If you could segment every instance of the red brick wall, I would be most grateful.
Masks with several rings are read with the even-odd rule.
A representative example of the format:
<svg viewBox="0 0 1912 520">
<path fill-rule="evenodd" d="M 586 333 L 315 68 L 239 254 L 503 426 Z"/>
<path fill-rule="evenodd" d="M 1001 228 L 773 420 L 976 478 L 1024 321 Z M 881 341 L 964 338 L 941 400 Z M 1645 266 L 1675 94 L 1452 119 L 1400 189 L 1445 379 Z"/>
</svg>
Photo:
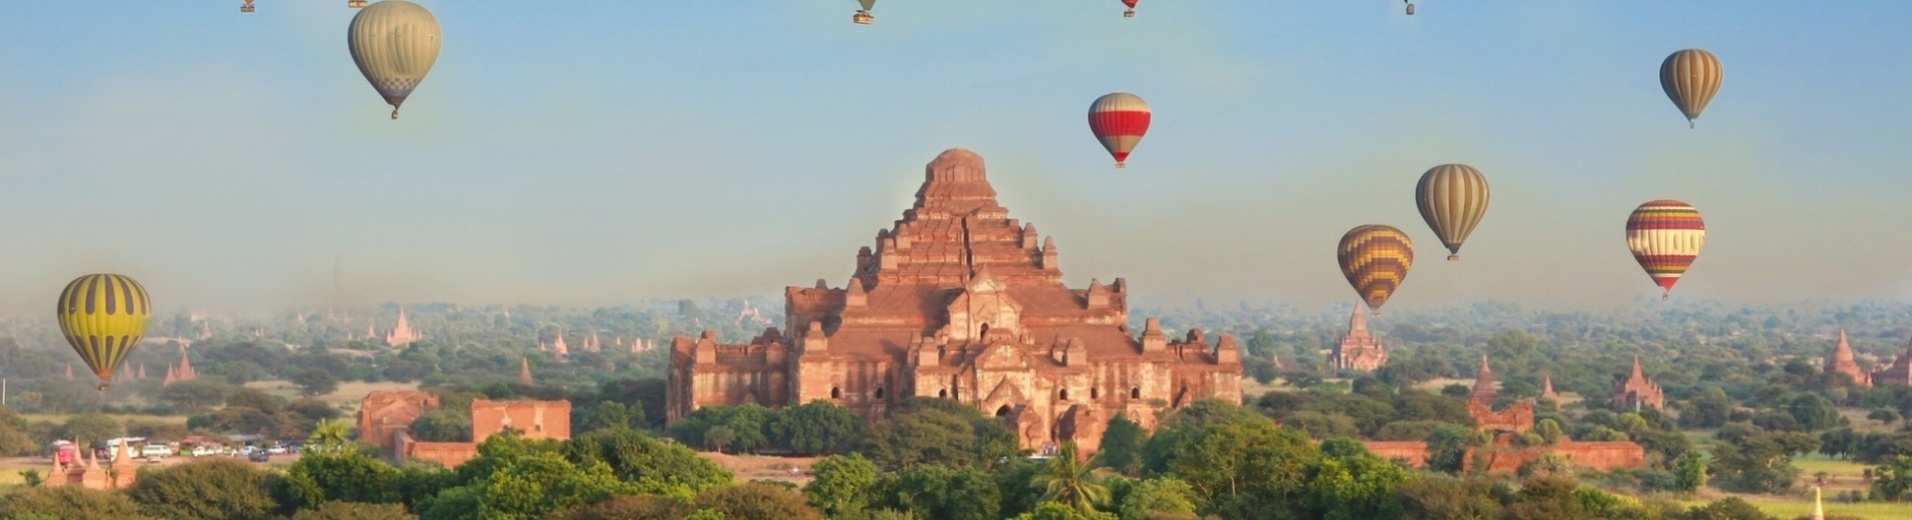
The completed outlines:
<svg viewBox="0 0 1912 520">
<path fill-rule="evenodd" d="M 571 406 L 568 401 L 503 401 L 474 400 L 471 405 L 473 436 L 474 442 L 482 442 L 491 435 L 502 432 L 507 426 L 517 430 L 523 438 L 568 440 L 571 436 L 570 422 Z"/>
<path fill-rule="evenodd" d="M 1535 423 L 1534 401 L 1522 400 L 1515 403 L 1506 409 L 1499 412 L 1493 412 L 1487 405 L 1474 401 L 1468 401 L 1467 407 L 1470 414 L 1475 420 L 1479 429 L 1490 431 L 1526 432 L 1532 429 Z"/>
<path fill-rule="evenodd" d="M 1641 468 L 1646 466 L 1644 447 L 1631 442 L 1583 442 L 1563 441 L 1555 446 L 1515 447 L 1508 443 L 1497 443 L 1495 447 L 1470 449 L 1464 457 L 1463 471 L 1473 471 L 1476 466 L 1476 455 L 1480 455 L 1488 471 L 1517 472 L 1520 467 L 1549 453 L 1557 453 L 1567 458 L 1573 465 L 1605 471 L 1620 468 Z"/>
<path fill-rule="evenodd" d="M 1412 467 L 1420 468 L 1425 466 L 1427 455 L 1427 443 L 1420 441 L 1363 441 L 1364 446 L 1371 452 L 1383 459 L 1399 459 L 1403 460 Z"/>
<path fill-rule="evenodd" d="M 379 445 L 383 449 L 389 451 L 395 449 L 393 434 L 408 429 L 410 424 L 420 415 L 439 406 L 439 397 L 422 391 L 383 390 L 372 392 L 362 400 L 358 414 L 358 424 L 361 440 Z"/>
<path fill-rule="evenodd" d="M 434 461 L 448 468 L 453 468 L 477 456 L 477 444 L 468 442 L 421 442 L 412 440 L 408 433 L 401 432 L 396 435 L 395 441 L 399 448 L 394 453 L 400 464 L 412 459 Z"/>
</svg>

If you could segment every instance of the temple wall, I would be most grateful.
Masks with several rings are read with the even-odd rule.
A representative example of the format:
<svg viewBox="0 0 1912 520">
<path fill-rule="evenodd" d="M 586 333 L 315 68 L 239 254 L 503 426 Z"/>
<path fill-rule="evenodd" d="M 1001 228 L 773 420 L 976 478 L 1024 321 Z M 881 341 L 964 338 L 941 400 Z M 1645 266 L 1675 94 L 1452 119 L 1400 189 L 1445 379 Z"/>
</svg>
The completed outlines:
<svg viewBox="0 0 1912 520">
<path fill-rule="evenodd" d="M 1411 467 L 1420 468 L 1426 465 L 1428 443 L 1420 441 L 1364 441 L 1363 445 L 1371 452 L 1383 459 L 1393 460 L 1398 459 L 1404 461 Z"/>
</svg>

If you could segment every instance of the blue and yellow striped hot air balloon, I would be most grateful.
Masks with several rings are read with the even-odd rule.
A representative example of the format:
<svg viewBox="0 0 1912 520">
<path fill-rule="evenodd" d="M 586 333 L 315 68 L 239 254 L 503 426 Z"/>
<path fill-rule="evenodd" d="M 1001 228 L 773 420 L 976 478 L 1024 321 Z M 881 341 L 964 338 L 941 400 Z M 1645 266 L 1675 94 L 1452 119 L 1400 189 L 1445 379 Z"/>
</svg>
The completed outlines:
<svg viewBox="0 0 1912 520">
<path fill-rule="evenodd" d="M 56 315 L 63 335 L 101 381 L 99 388 L 104 391 L 119 365 L 142 338 L 152 313 L 149 297 L 144 288 L 130 277 L 114 274 L 90 274 L 75 279 L 61 292 L 56 308 Z"/>
<path fill-rule="evenodd" d="M 1384 225 L 1362 225 L 1351 230 L 1342 237 L 1337 249 L 1337 258 L 1344 275 L 1363 300 L 1379 315 L 1379 311 L 1404 280 L 1413 262 L 1413 246 L 1408 236 L 1397 228 Z"/>
</svg>

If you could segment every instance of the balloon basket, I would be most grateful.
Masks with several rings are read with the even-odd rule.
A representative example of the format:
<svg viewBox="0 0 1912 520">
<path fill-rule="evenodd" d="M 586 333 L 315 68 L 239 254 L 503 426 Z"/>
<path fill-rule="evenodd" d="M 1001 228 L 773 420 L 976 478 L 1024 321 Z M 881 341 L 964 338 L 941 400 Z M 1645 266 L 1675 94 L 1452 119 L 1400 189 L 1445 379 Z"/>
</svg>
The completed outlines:
<svg viewBox="0 0 1912 520">
<path fill-rule="evenodd" d="M 348 8 L 354 8 L 354 9 L 366 7 L 367 2 L 364 0 L 347 0 Z"/>
<path fill-rule="evenodd" d="M 1406 15 L 1415 15 L 1415 6 L 1412 4 L 1408 4 L 1406 7 Z"/>
<path fill-rule="evenodd" d="M 1133 9 L 1129 9 L 1124 12 L 1123 16 L 1126 18 L 1134 18 L 1136 14 Z"/>
<path fill-rule="evenodd" d="M 853 23 L 867 25 L 872 23 L 874 19 L 873 15 L 863 11 L 860 11 L 854 14 L 852 19 Z"/>
<path fill-rule="evenodd" d="M 1456 254 L 1452 255 L 1449 255 L 1447 258 L 1448 261 L 1457 261 L 1461 258 Z"/>
<path fill-rule="evenodd" d="M 255 13 L 255 6 L 249 5 L 243 5 L 240 10 L 240 12 L 245 13 Z"/>
<path fill-rule="evenodd" d="M 1127 165 L 1123 162 L 1118 162 L 1115 166 L 1116 169 L 1125 169 Z"/>
</svg>

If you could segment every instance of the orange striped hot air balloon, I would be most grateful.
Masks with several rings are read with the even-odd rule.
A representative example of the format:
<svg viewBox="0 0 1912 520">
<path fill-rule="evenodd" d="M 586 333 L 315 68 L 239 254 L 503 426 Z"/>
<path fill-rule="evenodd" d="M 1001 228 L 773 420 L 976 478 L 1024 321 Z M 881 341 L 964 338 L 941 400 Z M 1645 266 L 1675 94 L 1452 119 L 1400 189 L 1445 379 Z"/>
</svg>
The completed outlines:
<svg viewBox="0 0 1912 520">
<path fill-rule="evenodd" d="M 1399 287 L 1411 267 L 1413 259 L 1413 246 L 1408 236 L 1399 229 L 1384 225 L 1363 225 L 1350 230 L 1341 238 L 1337 251 L 1338 260 L 1343 274 L 1361 297 L 1379 316 L 1379 310 Z"/>
<path fill-rule="evenodd" d="M 1093 102 L 1088 115 L 1089 124 L 1095 136 L 1115 159 L 1117 168 L 1124 168 L 1126 159 L 1145 134 L 1150 124 L 1152 113 L 1146 102 L 1138 96 L 1128 93 L 1118 92 L 1102 96 Z"/>
<path fill-rule="evenodd" d="M 1663 90 L 1688 119 L 1690 128 L 1695 126 L 1694 122 L 1717 92 L 1723 80 L 1723 69 L 1718 59 L 1708 51 L 1697 49 L 1685 49 L 1672 54 L 1663 61 L 1660 71 L 1660 79 Z"/>
<path fill-rule="evenodd" d="M 1676 200 L 1656 200 L 1642 204 L 1632 212 L 1627 222 L 1627 242 L 1629 248 L 1641 266 L 1663 290 L 1663 299 L 1668 297 L 1673 287 L 1696 259 L 1705 243 L 1705 227 L 1700 214 L 1692 205 Z"/>
<path fill-rule="evenodd" d="M 116 369 L 143 337 L 152 312 L 149 298 L 144 288 L 130 277 L 114 274 L 90 274 L 74 279 L 60 294 L 56 307 L 56 316 L 63 335 L 100 380 L 99 390 L 105 391 Z"/>
</svg>

